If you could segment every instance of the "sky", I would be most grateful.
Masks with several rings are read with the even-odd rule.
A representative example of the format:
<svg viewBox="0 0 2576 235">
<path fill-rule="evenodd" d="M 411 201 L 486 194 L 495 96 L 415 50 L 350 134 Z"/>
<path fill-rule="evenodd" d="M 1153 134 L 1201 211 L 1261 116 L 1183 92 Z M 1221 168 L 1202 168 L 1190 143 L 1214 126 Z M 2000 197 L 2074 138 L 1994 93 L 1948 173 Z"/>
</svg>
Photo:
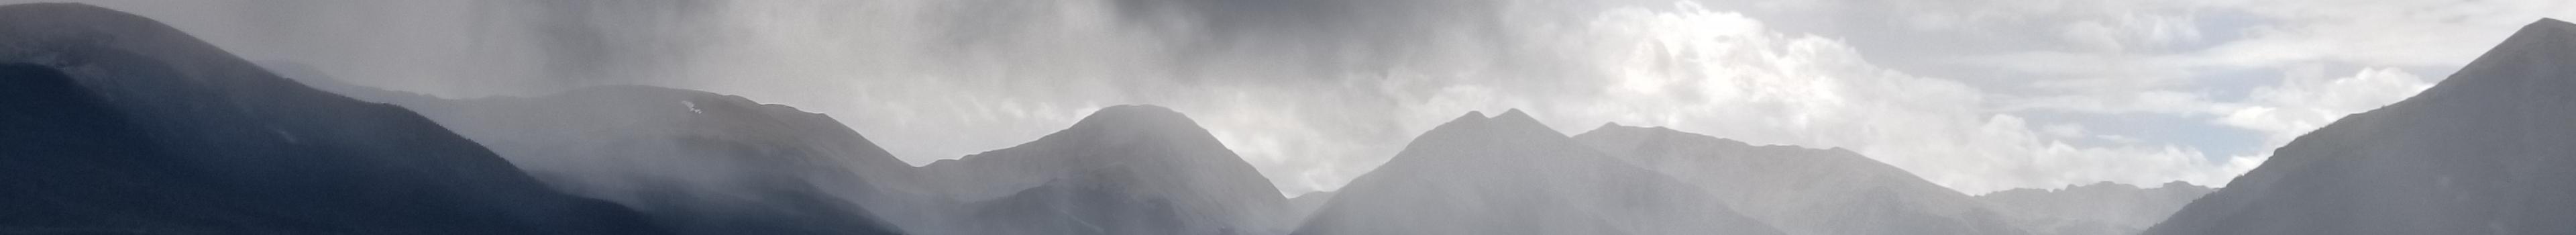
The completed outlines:
<svg viewBox="0 0 2576 235">
<path fill-rule="evenodd" d="M 2344 115 L 2375 109 L 2429 88 L 2521 26 L 2543 17 L 2576 18 L 2576 2 L 2557 0 L 2167 0 L 2163 1 L 1945 0 L 997 0 L 549 1 L 95 0 L 86 2 L 154 17 L 251 60 L 305 64 L 352 83 L 459 98 L 504 95 L 539 95 L 587 86 L 639 84 L 714 91 L 831 115 L 913 165 L 1007 147 L 1062 129 L 1096 109 L 1121 103 L 1169 106 L 1194 118 L 1289 195 L 1336 188 L 1392 157 L 1413 136 L 1465 112 L 1522 109 L 1570 136 L 1607 123 L 1665 127 L 1754 143 L 1850 149 L 1969 194 L 2107 181 L 2145 185 L 2176 181 L 2218 186 L 2261 163 L 2274 148 Z"/>
</svg>

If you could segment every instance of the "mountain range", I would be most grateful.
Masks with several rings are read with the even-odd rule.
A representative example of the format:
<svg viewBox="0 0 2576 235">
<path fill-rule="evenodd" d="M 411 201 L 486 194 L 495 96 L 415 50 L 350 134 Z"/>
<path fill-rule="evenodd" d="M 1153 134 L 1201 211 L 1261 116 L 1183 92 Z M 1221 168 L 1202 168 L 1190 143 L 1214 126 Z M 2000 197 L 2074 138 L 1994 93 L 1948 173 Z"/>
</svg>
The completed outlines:
<svg viewBox="0 0 2576 235">
<path fill-rule="evenodd" d="M 2028 234 L 2009 222 L 2004 216 L 1971 197 L 1923 179 L 1911 173 L 1844 149 L 1811 149 L 1792 146 L 1754 146 L 1747 143 L 1669 129 L 1621 126 L 1615 123 L 1572 137 L 1623 161 L 1671 177 L 1708 192 L 1729 207 L 1792 234 Z"/>
<path fill-rule="evenodd" d="M 697 91 L 641 86 L 608 86 L 579 89 L 545 96 L 449 99 L 350 85 L 293 64 L 272 63 L 268 67 L 324 90 L 413 109 L 468 138 L 480 142 L 559 190 L 630 205 L 676 231 L 692 234 L 892 234 L 892 228 L 861 204 L 901 205 L 902 196 L 918 196 L 921 189 L 896 184 L 910 181 L 909 167 L 858 134 L 826 116 L 779 105 L 760 104 L 741 97 Z"/>
<path fill-rule="evenodd" d="M 1474 111 L 1423 133 L 1381 167 L 1360 176 L 1336 193 L 1301 226 L 1294 234 L 1783 234 L 1779 229 L 1741 214 L 1708 191 L 1662 174 L 1617 160 L 1553 130 L 1517 109 L 1490 117 Z"/>
<path fill-rule="evenodd" d="M 1248 163 L 1183 114 L 1158 106 L 1127 105 L 1102 108 L 1063 130 L 1017 146 L 932 163 L 922 167 L 926 180 L 950 187 L 946 194 L 964 209 L 943 229 L 958 234 L 1283 234 L 1289 221 L 1286 199 Z"/>
<path fill-rule="evenodd" d="M 2143 188 L 2127 184 L 2105 182 L 2083 185 L 2070 185 L 2061 189 L 2016 189 L 1993 192 L 1976 196 L 1977 200 L 1984 201 L 2019 221 L 2034 234 L 2136 234 L 2170 216 L 2184 205 L 2217 189 L 2176 181 L 2162 184 L 2154 188 Z"/>
<path fill-rule="evenodd" d="M 2265 163 L 2220 189 L 2175 182 L 2148 188 L 2107 182 L 2054 189 L 2015 189 L 1970 196 L 1847 149 L 1760 145 L 1665 128 L 1606 124 L 1578 135 L 1566 136 L 1516 108 L 1493 116 L 1473 111 L 1420 133 L 1384 163 L 1337 190 L 1287 197 L 1219 139 L 1183 112 L 1152 105 L 1105 106 L 1064 129 L 1014 146 L 912 167 L 832 117 L 731 95 L 649 86 L 594 86 L 545 95 L 445 98 L 347 84 L 294 62 L 254 64 L 152 19 L 82 4 L 19 4 L 0 8 L 0 165 L 0 233 L 373 234 L 1818 234 L 2576 234 L 2576 167 L 2576 121 L 2576 95 L 2558 90 L 2576 86 L 2576 24 L 2546 19 L 2529 25 L 2443 82 L 2405 101 L 2342 119 L 2290 142 Z"/>
<path fill-rule="evenodd" d="M 355 100 L 312 89 L 280 77 L 159 22 L 123 12 L 79 4 L 24 4 L 0 6 L 0 57 L 0 95 L 0 153 L 0 208 L 0 228 L 12 232 L 53 233 L 238 233 L 607 234 L 655 234 L 664 232 L 625 206 L 555 192 L 489 150 L 401 107 Z"/>
<path fill-rule="evenodd" d="M 814 234 L 887 233 L 870 226 L 838 226 L 830 221 L 882 221 L 927 234 L 1164 234 L 1285 234 L 1285 199 L 1247 164 L 1184 115 L 1160 107 L 1137 105 L 1104 108 L 1065 131 L 1019 146 L 913 168 L 893 158 L 860 135 L 820 114 L 805 113 L 786 106 L 761 104 L 739 97 L 697 91 L 637 86 L 596 87 L 537 97 L 499 97 L 453 100 L 339 83 L 294 63 L 272 63 L 277 70 L 289 71 L 326 90 L 413 108 L 471 138 L 484 142 L 564 190 L 633 205 L 666 223 L 690 233 L 760 232 L 766 234 Z M 870 213 L 904 215 L 871 218 Z"/>
</svg>

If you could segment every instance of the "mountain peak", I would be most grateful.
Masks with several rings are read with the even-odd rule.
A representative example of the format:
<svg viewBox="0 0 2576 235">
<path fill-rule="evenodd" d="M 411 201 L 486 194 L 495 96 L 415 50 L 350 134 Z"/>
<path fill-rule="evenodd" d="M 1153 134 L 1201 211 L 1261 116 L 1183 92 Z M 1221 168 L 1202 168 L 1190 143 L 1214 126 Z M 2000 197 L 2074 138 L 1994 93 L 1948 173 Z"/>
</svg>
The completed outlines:
<svg viewBox="0 0 2576 235">
<path fill-rule="evenodd" d="M 1519 132 L 1544 133 L 1557 136 L 1564 136 L 1564 133 L 1560 133 L 1524 112 L 1518 109 L 1510 109 L 1505 112 L 1491 118 L 1492 122 L 1488 122 L 1497 130 L 1503 130 Z"/>
<path fill-rule="evenodd" d="M 1285 226 L 1279 213 L 1288 208 L 1275 185 L 1250 164 L 1185 115 L 1164 107 L 1148 105 L 1120 105 L 1101 108 L 1068 128 L 1016 146 L 933 163 L 920 168 L 925 178 L 944 188 L 940 196 L 969 203 L 963 211 L 969 212 L 935 220 L 992 221 L 988 224 L 945 224 L 928 226 L 930 233 L 995 234 L 1089 231 L 1106 234 L 1220 234 L 1230 230 L 1264 235 Z M 1151 212 L 1125 209 L 1151 207 Z"/>
<path fill-rule="evenodd" d="M 1495 120 L 1513 123 L 1532 124 L 1537 124 L 1541 123 L 1526 113 L 1518 109 L 1509 109 L 1505 112 L 1491 118 Z M 1544 126 L 1542 123 L 1538 126 Z"/>
<path fill-rule="evenodd" d="M 2553 25 L 2550 27 L 2576 27 L 2576 24 L 2572 24 L 2568 22 L 2552 18 L 2547 18 L 2543 17 L 2532 24 L 2533 25 Z"/>
<path fill-rule="evenodd" d="M 1521 111 L 1517 109 L 1511 109 L 1499 115 L 1489 117 L 1481 115 L 1480 111 L 1471 111 L 1455 119 L 1437 126 L 1426 132 L 1422 136 L 1441 136 L 1452 135 L 1475 136 L 1487 136 L 1508 133 L 1544 133 L 1555 136 L 1564 137 L 1563 133 L 1559 133 Z"/>
<path fill-rule="evenodd" d="M 2486 52 L 2462 67 L 2456 72 L 2413 97 L 2390 105 L 2390 107 L 2405 106 L 2411 103 L 2444 102 L 2435 100 L 2481 99 L 2529 99 L 2537 95 L 2558 93 L 2567 89 L 2576 88 L 2576 78 L 2571 78 L 2576 72 L 2562 68 L 2576 67 L 2576 25 L 2565 21 L 2544 18 L 2527 25 Z M 2383 112 L 2372 111 L 2355 115 L 2376 115 Z"/>
<path fill-rule="evenodd" d="M 1194 171 L 1213 170 L 1253 172 L 1249 163 L 1245 163 L 1212 134 L 1185 115 L 1167 108 L 1149 105 L 1119 105 L 1102 108 L 1067 128 L 1017 146 L 969 155 L 955 161 L 938 161 L 926 166 L 924 171 L 949 172 L 960 174 L 987 174 L 994 171 L 1016 171 L 1026 177 L 997 177 L 1009 181 L 987 189 L 970 190 L 969 195 L 996 195 L 1020 189 L 998 186 L 1033 186 L 1045 180 L 1076 172 L 1115 167 L 1168 167 L 1173 170 Z M 1179 164 L 1172 166 L 1137 166 L 1142 164 Z M 1030 171 L 1028 167 L 1039 167 L 1046 170 Z M 1254 175 L 1243 178 L 1261 178 Z M 977 177 L 996 178 L 990 175 Z"/>
<path fill-rule="evenodd" d="M 2541 67 L 2558 68 L 2576 65 L 2576 59 L 2564 58 L 2570 55 L 2576 55 L 2576 24 L 2554 19 L 2543 18 L 2521 28 L 2512 35 L 2462 68 L 2459 72 L 2442 81 L 2425 94 L 2443 93 L 2447 89 L 2466 89 L 2457 87 L 2480 85 L 2461 85 L 2456 83 L 2530 83 L 2551 80 L 2563 80 L 2561 76 L 2552 76 L 2548 74 L 2526 74 L 2538 72 L 2547 73 L 2557 70 L 2533 70 Z M 2542 84 L 2510 84 L 2505 86 L 2546 89 L 2556 89 Z M 2516 82 L 2500 81 L 2488 82 L 2483 80 L 2531 80 L 2527 82 Z"/>
<path fill-rule="evenodd" d="M 1515 117 L 1522 118 L 1530 118 L 1526 113 L 1516 108 L 1508 109 L 1503 113 L 1493 117 L 1497 118 Z"/>
<path fill-rule="evenodd" d="M 187 76 L 187 82 L 200 82 L 223 89 L 265 89 L 277 87 L 279 83 L 292 83 L 262 69 L 231 69 L 236 68 L 258 68 L 258 66 L 160 21 L 122 11 L 80 3 L 29 3 L 0 6 L 0 35 L 9 35 L 0 39 L 0 50 L 0 60 L 48 65 L 94 63 L 99 56 L 120 54 L 157 60 L 188 73 L 200 73 L 204 76 Z"/>
<path fill-rule="evenodd" d="M 1165 144 L 1212 149 L 1229 157 L 1233 155 L 1212 134 L 1185 115 L 1164 107 L 1149 105 L 1118 105 L 1099 109 L 1066 129 L 1041 137 L 1037 140 L 1014 147 L 966 156 L 966 162 L 984 157 L 978 157 L 1018 149 L 1051 149 L 1057 146 Z M 1002 155 L 1048 155 L 1035 153 L 1001 154 Z"/>
<path fill-rule="evenodd" d="M 204 54 L 225 55 L 208 44 L 197 40 L 176 29 L 152 19 L 121 11 L 80 3 L 28 3 L 0 6 L 0 34 L 11 35 L 6 41 L 16 43 L 33 43 L 59 45 L 78 43 L 82 46 L 98 46 L 134 49 L 186 50 L 176 51 L 154 51 L 164 55 L 173 54 L 200 55 L 199 59 L 219 57 Z"/>
<path fill-rule="evenodd" d="M 1126 113 L 1145 114 L 1162 115 L 1166 114 L 1171 115 L 1178 115 L 1178 112 L 1165 107 L 1155 105 L 1143 104 L 1128 104 L 1124 105 L 1117 105 L 1103 108 L 1095 112 L 1095 116 L 1102 113 Z"/>
<path fill-rule="evenodd" d="M 2157 188 L 2170 189 L 2193 188 L 2200 188 L 2205 189 L 2206 187 L 2193 184 L 2184 181 L 2176 180 L 2178 181 L 2173 181 L 2162 184 Z"/>
<path fill-rule="evenodd" d="M 1184 114 L 1164 107 L 1152 105 L 1134 105 L 1130 104 L 1105 107 L 1094 112 L 1076 123 L 1071 129 L 1118 128 L 1165 128 L 1200 129 L 1197 124 Z"/>
<path fill-rule="evenodd" d="M 1481 123 L 1481 121 L 1490 119 L 1479 111 L 1470 111 L 1443 124 L 1443 126 L 1454 124 L 1477 123 Z"/>
<path fill-rule="evenodd" d="M 2576 44 L 2576 25 L 2568 22 L 2549 18 L 2543 18 L 2521 28 L 2498 47 L 2501 48 L 2525 48 L 2516 46 L 2538 46 L 2529 44 L 2550 45 L 2559 45 Z"/>
<path fill-rule="evenodd" d="M 1436 126 L 1430 132 L 1441 132 L 1441 130 L 1456 130 L 1469 127 L 1480 127 L 1467 129 L 1481 129 L 1490 118 L 1479 111 L 1470 111 L 1462 115 L 1449 121 Z"/>
<path fill-rule="evenodd" d="M 1610 124 L 1603 124 L 1590 132 L 1584 132 L 1584 134 L 1577 134 L 1577 139 L 1623 139 L 1623 142 L 1643 142 L 1643 139 L 1667 139 L 1667 137 L 1677 137 L 1677 139 L 1687 139 L 1687 142 L 1713 142 L 1713 145 L 1723 145 L 1723 147 L 1754 147 L 1751 142 L 1741 142 L 1741 139 L 1726 139 L 1726 137 L 1710 137 L 1710 134 L 1695 134 L 1695 132 L 1682 132 L 1682 129 L 1672 129 L 1672 127 L 1628 127 L 1628 124 L 1618 124 L 1618 121 L 1610 121 Z M 1838 146 L 1833 150 L 1839 150 Z"/>
</svg>

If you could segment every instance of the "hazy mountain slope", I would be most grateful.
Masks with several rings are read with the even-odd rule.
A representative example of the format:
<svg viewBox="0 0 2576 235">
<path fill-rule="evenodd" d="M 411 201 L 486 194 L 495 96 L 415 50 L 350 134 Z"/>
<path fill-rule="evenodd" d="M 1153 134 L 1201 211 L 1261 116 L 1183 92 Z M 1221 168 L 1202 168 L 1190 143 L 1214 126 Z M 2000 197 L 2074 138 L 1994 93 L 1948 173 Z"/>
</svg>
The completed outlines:
<svg viewBox="0 0 2576 235">
<path fill-rule="evenodd" d="M 2030 229 L 2036 234 L 2135 234 L 2163 220 L 2185 205 L 2216 189 L 2176 181 L 2167 183 L 2155 188 L 2139 188 L 2132 185 L 2104 182 L 2088 185 L 2073 185 L 2063 189 L 2014 189 L 1980 195 L 1975 198 L 2023 219 Z"/>
<path fill-rule="evenodd" d="M 889 191 L 878 185 L 909 186 L 911 168 L 855 132 L 824 115 L 803 112 L 787 106 L 760 104 L 741 97 L 697 91 L 641 86 L 613 86 L 586 88 L 541 97 L 500 97 L 452 100 L 346 85 L 315 74 L 297 74 L 317 87 L 376 101 L 410 107 L 465 136 L 485 144 L 514 163 L 524 166 L 541 180 L 571 193 L 610 200 L 632 206 L 670 227 L 686 233 L 715 234 L 878 234 L 894 232 L 858 204 L 901 205 L 892 193 L 911 193 L 923 190 L 906 186 Z"/>
<path fill-rule="evenodd" d="M 0 99 L 0 151 L 0 214 L 0 229 L 46 233 L 294 233 L 561 234 L 659 234 L 631 210 L 610 203 L 553 192 L 488 150 L 400 107 L 362 102 L 318 91 L 277 76 L 158 22 L 122 12 L 80 4 L 20 4 L 0 7 L 0 83 L 10 99 Z"/>
<path fill-rule="evenodd" d="M 1810 149 L 1791 146 L 1754 146 L 1741 142 L 1663 128 L 1632 127 L 1607 124 L 1573 138 L 1599 150 L 1703 188 L 1737 211 L 1766 222 L 1790 234 L 2021 234 L 2026 233 L 1996 212 L 1968 196 L 1917 177 L 1908 172 L 1843 149 Z"/>
<path fill-rule="evenodd" d="M 1330 191 L 1323 191 L 1309 193 L 1290 198 L 1286 201 L 1290 209 L 1284 214 L 1292 218 L 1291 224 L 1302 223 L 1317 210 L 1332 199 L 1335 193 Z"/>
<path fill-rule="evenodd" d="M 1188 117 L 1160 106 L 1125 105 L 1103 108 L 1066 129 L 1018 146 L 933 163 L 922 168 L 925 178 L 950 187 L 950 194 L 962 208 L 939 233 L 991 234 L 1284 234 L 1286 201 L 1269 181 Z"/>
<path fill-rule="evenodd" d="M 1703 190 L 1649 170 L 1627 164 L 1596 151 L 1537 122 L 1516 109 L 1491 118 L 1473 112 L 1425 132 L 1383 166 L 1361 176 L 1340 191 L 1296 231 L 1300 234 L 1781 234 L 1777 230 L 1739 214 Z"/>
<path fill-rule="evenodd" d="M 2576 144 L 2576 91 L 2576 45 L 2576 25 L 2545 19 L 2529 25 L 2446 80 L 2416 96 L 2376 110 L 2348 116 L 2280 147 L 2269 161 L 2232 181 L 2228 187 L 2193 202 L 2165 221 L 2149 229 L 2147 234 L 2576 234 L 2576 196 Z"/>
</svg>

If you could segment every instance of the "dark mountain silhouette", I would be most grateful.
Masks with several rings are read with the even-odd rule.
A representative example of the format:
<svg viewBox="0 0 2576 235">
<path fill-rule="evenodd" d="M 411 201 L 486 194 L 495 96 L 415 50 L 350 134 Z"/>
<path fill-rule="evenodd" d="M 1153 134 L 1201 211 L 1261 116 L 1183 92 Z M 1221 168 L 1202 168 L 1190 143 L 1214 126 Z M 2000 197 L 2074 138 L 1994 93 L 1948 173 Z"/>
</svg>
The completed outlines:
<svg viewBox="0 0 2576 235">
<path fill-rule="evenodd" d="M 2003 216 L 1971 197 L 1923 179 L 1901 169 L 1843 149 L 1811 149 L 1792 146 L 1754 146 L 1742 142 L 1663 128 L 1633 127 L 1607 124 L 1573 138 L 1605 152 L 1706 190 L 1729 207 L 1792 234 L 2027 234 Z"/>
<path fill-rule="evenodd" d="M 1126 105 L 1103 108 L 1066 129 L 1021 145 L 933 163 L 923 167 L 924 178 L 949 187 L 948 194 L 959 208 L 936 233 L 973 234 L 1277 234 L 1285 232 L 1285 198 L 1259 173 L 1192 120 L 1178 112 L 1156 106 Z"/>
<path fill-rule="evenodd" d="M 315 90 L 282 78 L 156 21 L 122 12 L 80 4 L 20 4 L 0 7 L 0 86 L 0 129 L 0 189 L 0 233 L 476 234 L 651 234 L 662 233 L 633 211 L 611 203 L 556 193 L 483 147 L 403 108 L 355 100 Z"/>
<path fill-rule="evenodd" d="M 2175 181 L 2153 188 L 2140 188 L 2132 185 L 2107 182 L 2084 185 L 2071 185 L 2062 189 L 2012 189 L 1980 195 L 1975 197 L 2020 219 L 2036 234 L 2059 234 L 2063 235 L 2096 234 L 2107 235 L 2136 234 L 2169 216 L 2186 204 L 2216 189 Z"/>
<path fill-rule="evenodd" d="M 780 105 L 759 104 L 745 98 L 698 91 L 642 86 L 592 87 L 539 97 L 499 97 L 453 100 L 346 84 L 293 63 L 269 63 L 269 67 L 323 90 L 411 108 L 467 137 L 479 141 L 549 184 L 572 194 L 605 199 L 634 207 L 663 225 L 686 234 L 890 234 L 896 231 L 860 205 L 904 205 L 893 192 L 919 194 L 922 189 L 902 186 L 890 191 L 880 185 L 909 186 L 911 168 L 855 132 L 828 117 Z"/>
<path fill-rule="evenodd" d="M 2576 25 L 2548 18 L 2527 26 L 2444 81 L 2413 97 L 2373 111 L 2350 115 L 2288 143 L 2264 164 L 2233 180 L 2228 187 L 2191 203 L 2145 234 L 2576 234 L 2576 185 L 2576 143 L 2576 91 L 2576 44 Z"/>
<path fill-rule="evenodd" d="M 1650 170 L 1634 166 L 1598 152 L 1543 125 L 1516 109 L 1491 118 L 1473 112 L 1427 131 L 1381 167 L 1361 176 L 1340 191 L 1295 232 L 1299 234 L 1781 234 L 1778 230 L 1739 214 L 1706 191 Z"/>
</svg>

